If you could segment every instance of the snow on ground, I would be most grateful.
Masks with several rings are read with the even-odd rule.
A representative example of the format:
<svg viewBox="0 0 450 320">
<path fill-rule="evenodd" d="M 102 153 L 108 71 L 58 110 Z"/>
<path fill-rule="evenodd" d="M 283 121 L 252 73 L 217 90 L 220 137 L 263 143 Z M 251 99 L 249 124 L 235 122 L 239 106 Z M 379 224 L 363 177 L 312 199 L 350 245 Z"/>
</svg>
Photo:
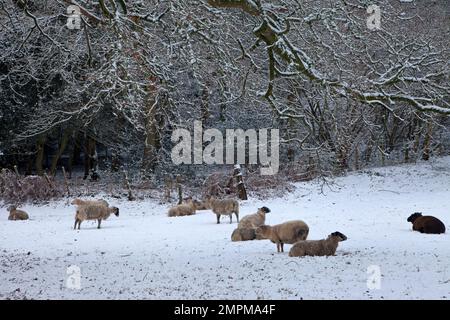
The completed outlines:
<svg viewBox="0 0 450 320">
<path fill-rule="evenodd" d="M 276 253 L 276 246 L 268 240 L 232 243 L 229 238 L 237 223 L 230 224 L 227 217 L 217 226 L 215 216 L 209 211 L 200 211 L 196 216 L 171 218 L 166 217 L 167 207 L 149 202 L 128 202 L 109 199 L 110 203 L 120 207 L 120 217 L 111 216 L 98 231 L 94 222 L 83 222 L 81 231 L 72 231 L 74 210 L 66 201 L 39 207 L 25 206 L 32 219 L 24 222 L 8 221 L 5 208 L 0 209 L 0 299 L 32 298 L 37 299 L 238 299 L 446 299 L 450 297 L 450 156 L 433 162 L 370 170 L 335 179 L 331 190 L 316 182 L 296 184 L 296 191 L 281 198 L 264 201 L 250 200 L 241 205 L 241 216 L 255 212 L 257 207 L 264 205 L 271 209 L 266 222 L 272 224 L 294 219 L 302 219 L 310 225 L 310 239 L 320 239 L 335 231 L 347 234 L 348 240 L 340 244 L 336 257 L 320 257 L 288 258 L 289 245 L 285 245 L 285 253 Z M 411 231 L 411 225 L 405 219 L 416 210 L 441 218 L 446 225 L 447 233 L 443 235 L 426 235 Z M 79 266 L 81 271 L 81 290 L 69 289 L 66 285 L 68 268 L 72 265 Z M 366 270 L 373 265 L 379 266 L 381 273 L 380 289 L 368 289 L 367 280 L 375 274 Z"/>
</svg>

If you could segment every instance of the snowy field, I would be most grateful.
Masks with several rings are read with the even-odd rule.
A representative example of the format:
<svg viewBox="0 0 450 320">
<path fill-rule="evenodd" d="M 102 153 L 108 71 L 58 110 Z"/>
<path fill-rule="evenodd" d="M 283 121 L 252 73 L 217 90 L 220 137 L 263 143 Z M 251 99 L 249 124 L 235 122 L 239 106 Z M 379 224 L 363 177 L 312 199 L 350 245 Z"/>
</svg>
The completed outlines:
<svg viewBox="0 0 450 320">
<path fill-rule="evenodd" d="M 424 164 L 399 166 L 354 173 L 333 181 L 332 190 L 325 186 L 322 194 L 319 182 L 296 183 L 296 191 L 284 197 L 265 201 L 251 200 L 241 204 L 241 216 L 255 212 L 257 207 L 264 205 L 271 209 L 266 221 L 270 225 L 293 219 L 303 219 L 310 227 L 309 239 L 320 239 L 337 230 L 347 235 L 348 240 L 340 244 L 335 257 L 288 258 L 289 245 L 285 245 L 285 253 L 276 253 L 276 245 L 267 240 L 234 243 L 230 241 L 231 232 L 237 226 L 235 222 L 230 226 L 226 217 L 217 225 L 215 216 L 209 211 L 200 211 L 193 217 L 166 218 L 167 207 L 149 202 L 127 202 L 109 198 L 110 204 L 120 207 L 120 218 L 112 216 L 102 224 L 102 230 L 96 230 L 96 222 L 83 222 L 81 231 L 72 231 L 74 208 L 65 201 L 39 207 L 25 206 L 32 220 L 23 222 L 8 221 L 5 207 L 0 208 L 0 299 L 131 299 L 406 299 L 450 299 L 450 156 Z M 411 231 L 411 224 L 406 221 L 407 217 L 416 210 L 440 218 L 446 225 L 447 233 L 443 235 L 426 235 Z M 66 288 L 67 268 L 72 265 L 80 266 L 81 274 L 81 286 L 80 290 Z M 381 273 L 380 289 L 368 288 L 367 280 L 377 274 L 367 272 L 368 266 L 379 266 Z"/>
</svg>

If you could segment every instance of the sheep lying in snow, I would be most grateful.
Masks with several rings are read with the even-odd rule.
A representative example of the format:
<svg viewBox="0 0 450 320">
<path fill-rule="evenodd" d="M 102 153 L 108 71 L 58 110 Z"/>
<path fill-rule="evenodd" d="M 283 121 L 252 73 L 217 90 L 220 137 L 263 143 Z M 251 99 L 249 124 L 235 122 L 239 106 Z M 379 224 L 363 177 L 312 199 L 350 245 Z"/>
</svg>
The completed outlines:
<svg viewBox="0 0 450 320">
<path fill-rule="evenodd" d="M 28 214 L 25 211 L 19 210 L 18 211 L 16 206 L 11 206 L 8 208 L 9 214 L 8 220 L 28 220 L 29 218 Z"/>
<path fill-rule="evenodd" d="M 257 213 L 249 215 L 243 217 L 239 223 L 238 228 L 256 228 L 260 226 L 265 224 L 265 220 L 266 214 L 270 212 L 270 209 L 266 207 L 261 207 L 260 209 L 259 207 Z"/>
<path fill-rule="evenodd" d="M 438 234 L 445 233 L 445 225 L 438 219 L 432 216 L 422 216 L 422 213 L 417 212 L 408 217 L 407 221 L 413 223 L 413 230 L 418 231 L 422 233 L 433 234 Z"/>
<path fill-rule="evenodd" d="M 228 215 L 230 218 L 230 225 L 232 222 L 232 216 L 233 212 L 236 216 L 237 220 L 238 223 L 239 221 L 239 204 L 237 200 L 231 199 L 225 199 L 221 200 L 211 197 L 207 199 L 206 203 L 208 207 L 212 209 L 212 211 L 216 214 L 217 218 L 217 224 L 220 224 L 220 216 L 223 215 Z"/>
<path fill-rule="evenodd" d="M 119 209 L 115 207 L 108 207 L 103 204 L 87 204 L 78 206 L 76 211 L 74 229 L 76 229 L 78 223 L 78 228 L 80 230 L 81 222 L 85 220 L 98 220 L 98 229 L 100 229 L 101 223 L 102 220 L 106 220 L 111 214 L 115 214 L 118 218 L 119 214 Z"/>
<path fill-rule="evenodd" d="M 338 246 L 339 242 L 344 241 L 348 238 L 345 235 L 339 232 L 334 232 L 327 237 L 327 239 L 317 240 L 313 240 L 299 241 L 295 243 L 289 252 L 289 257 L 314 256 L 330 256 L 335 255 L 336 250 Z"/>
<path fill-rule="evenodd" d="M 104 205 L 107 207 L 109 207 L 109 205 L 107 201 L 101 199 L 95 200 L 84 200 L 77 198 L 70 203 L 73 205 L 79 205 L 77 206 L 84 205 L 94 205 L 99 204 Z"/>
<path fill-rule="evenodd" d="M 256 235 L 255 228 L 238 228 L 234 230 L 232 234 L 231 239 L 233 242 L 240 241 L 245 241 L 254 240 L 256 239 Z"/>
<path fill-rule="evenodd" d="M 277 252 L 285 252 L 283 247 L 285 243 L 289 244 L 293 244 L 298 241 L 302 240 L 306 240 L 309 232 L 309 228 L 307 224 L 300 220 L 293 220 L 295 221 L 290 221 L 280 224 L 272 226 L 266 225 L 259 226 L 256 230 L 256 236 L 262 239 L 268 239 L 277 244 Z"/>
<path fill-rule="evenodd" d="M 192 199 L 191 199 L 186 202 L 182 204 L 173 207 L 169 209 L 168 214 L 169 217 L 184 216 L 194 215 L 196 212 L 196 210 L 193 202 Z"/>
</svg>

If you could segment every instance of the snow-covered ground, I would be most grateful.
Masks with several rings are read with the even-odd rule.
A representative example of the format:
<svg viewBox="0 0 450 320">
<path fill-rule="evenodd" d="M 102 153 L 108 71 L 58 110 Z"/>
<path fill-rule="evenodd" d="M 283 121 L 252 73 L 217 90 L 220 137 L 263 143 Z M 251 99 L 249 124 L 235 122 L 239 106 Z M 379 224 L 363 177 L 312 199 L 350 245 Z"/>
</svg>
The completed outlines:
<svg viewBox="0 0 450 320">
<path fill-rule="evenodd" d="M 348 240 L 340 244 L 335 257 L 288 258 L 289 245 L 285 245 L 285 253 L 276 253 L 276 247 L 269 240 L 231 243 L 230 236 L 237 223 L 230 224 L 227 217 L 217 226 L 215 216 L 209 211 L 200 211 L 196 216 L 173 218 L 166 217 L 167 207 L 149 202 L 128 202 L 109 199 L 110 203 L 120 207 L 120 217 L 111 216 L 98 231 L 94 222 L 83 222 L 81 231 L 72 231 L 74 207 L 65 202 L 53 203 L 47 206 L 25 206 L 32 219 L 24 222 L 8 221 L 5 208 L 0 209 L 0 299 L 14 298 L 56 299 L 130 299 L 360 299 L 409 299 L 418 298 L 449 299 L 450 293 L 450 156 L 424 164 L 384 168 L 350 174 L 346 177 L 335 179 L 331 190 L 316 182 L 296 184 L 296 191 L 284 197 L 265 201 L 251 200 L 241 204 L 241 217 L 254 212 L 258 206 L 265 205 L 271 209 L 266 222 L 272 224 L 294 219 L 303 219 L 310 227 L 309 239 L 320 239 L 337 230 L 347 235 Z M 416 210 L 441 218 L 446 225 L 447 233 L 443 235 L 426 235 L 411 231 L 411 225 L 405 219 Z M 81 273 L 81 290 L 67 288 L 67 282 L 76 284 L 76 273 L 68 266 L 79 266 Z M 367 286 L 368 279 L 376 278 L 377 268 L 381 271 L 380 289 Z"/>
</svg>

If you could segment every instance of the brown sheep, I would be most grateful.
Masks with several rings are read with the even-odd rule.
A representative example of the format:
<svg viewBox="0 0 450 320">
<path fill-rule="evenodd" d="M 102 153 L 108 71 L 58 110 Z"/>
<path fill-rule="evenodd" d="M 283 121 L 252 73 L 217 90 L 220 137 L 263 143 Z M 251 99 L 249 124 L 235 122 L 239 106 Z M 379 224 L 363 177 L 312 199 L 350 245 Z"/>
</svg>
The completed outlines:
<svg viewBox="0 0 450 320">
<path fill-rule="evenodd" d="M 29 216 L 25 211 L 21 210 L 17 210 L 17 207 L 15 206 L 11 206 L 8 208 L 9 214 L 8 220 L 28 220 L 29 218 Z"/>
<path fill-rule="evenodd" d="M 336 250 L 338 246 L 339 242 L 347 240 L 347 237 L 343 234 L 339 232 L 334 232 L 327 237 L 327 239 L 317 240 L 311 240 L 299 241 L 295 243 L 289 252 L 289 257 L 314 256 L 330 256 L 335 255 Z"/>
<path fill-rule="evenodd" d="M 272 226 L 266 225 L 259 226 L 256 230 L 256 236 L 262 239 L 268 239 L 277 245 L 277 252 L 284 252 L 284 243 L 293 244 L 298 241 L 302 240 L 306 240 L 309 232 L 309 228 L 307 224 L 300 220 L 293 220 L 295 221 L 290 221 L 280 224 Z"/>
<path fill-rule="evenodd" d="M 233 212 L 236 216 L 238 224 L 239 222 L 239 203 L 237 200 L 231 199 L 225 199 L 221 200 L 211 197 L 207 199 L 206 203 L 209 209 L 210 208 L 216 214 L 217 218 L 217 224 L 220 224 L 220 216 L 223 215 L 228 215 L 230 219 L 230 225 L 232 222 L 232 216 Z"/>
<path fill-rule="evenodd" d="M 185 216 L 194 215 L 196 212 L 192 199 L 191 199 L 186 202 L 186 203 L 175 206 L 169 209 L 168 214 L 169 217 Z"/>
<path fill-rule="evenodd" d="M 119 209 L 115 207 L 107 207 L 102 204 L 95 204 L 91 205 L 84 205 L 78 206 L 76 211 L 74 229 L 78 226 L 79 231 L 80 230 L 81 222 L 85 220 L 98 220 L 98 229 L 100 229 L 102 220 L 106 220 L 111 214 L 115 214 L 119 218 Z"/>
<path fill-rule="evenodd" d="M 254 228 L 238 228 L 234 230 L 231 236 L 231 240 L 234 242 L 239 241 L 244 241 L 255 240 L 256 238 L 256 229 Z"/>
<path fill-rule="evenodd" d="M 261 207 L 260 209 L 259 207 L 257 213 L 245 216 L 246 217 L 242 218 L 239 224 L 238 228 L 255 228 L 255 229 L 260 226 L 265 224 L 266 213 L 267 213 L 271 212 L 269 208 L 265 207 Z"/>
<path fill-rule="evenodd" d="M 422 216 L 422 213 L 417 212 L 408 217 L 407 221 L 412 223 L 413 225 L 412 229 L 421 233 L 434 234 L 438 234 L 445 233 L 445 226 L 443 222 L 436 218 L 432 216 Z"/>
</svg>

